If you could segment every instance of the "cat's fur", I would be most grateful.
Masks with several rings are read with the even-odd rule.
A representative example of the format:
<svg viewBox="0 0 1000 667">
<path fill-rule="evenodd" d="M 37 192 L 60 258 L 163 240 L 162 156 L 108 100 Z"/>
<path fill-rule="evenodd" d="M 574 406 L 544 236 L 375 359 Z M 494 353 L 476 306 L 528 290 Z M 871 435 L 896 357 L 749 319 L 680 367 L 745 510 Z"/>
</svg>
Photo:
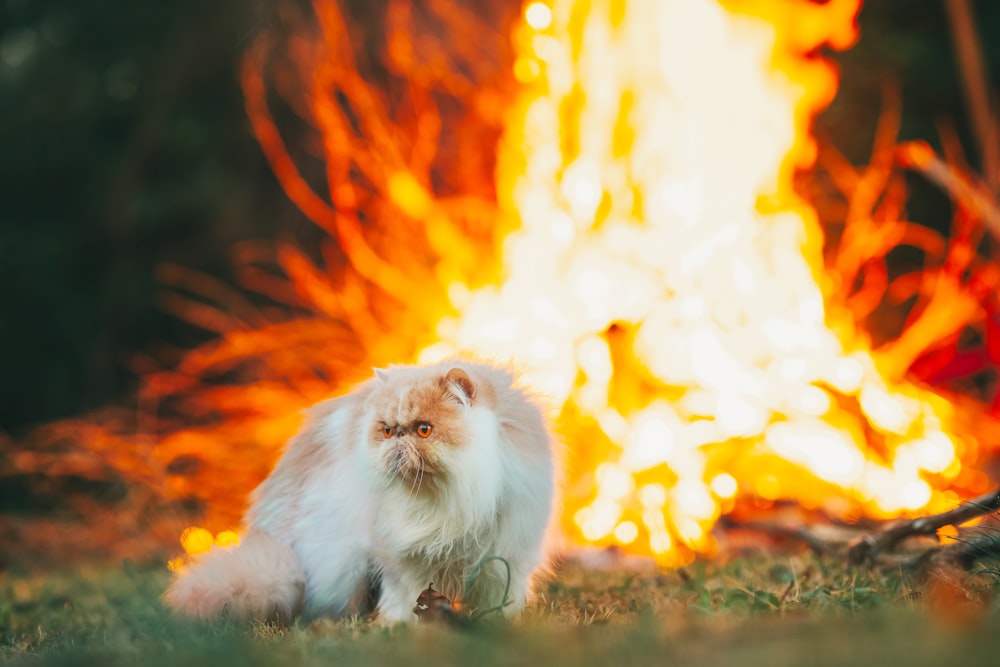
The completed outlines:
<svg viewBox="0 0 1000 667">
<path fill-rule="evenodd" d="M 291 442 L 269 477 L 254 491 L 241 544 L 233 549 L 214 549 L 174 579 L 164 598 L 178 612 L 203 618 L 215 617 L 225 610 L 238 617 L 340 616 L 363 611 L 367 585 L 377 576 L 381 590 L 376 611 L 388 623 L 417 620 L 413 611 L 418 595 L 431 584 L 450 598 L 459 598 L 465 608 L 489 609 L 501 604 L 507 582 L 506 568 L 497 559 L 481 565 L 479 575 L 469 578 L 485 558 L 500 556 L 510 565 L 509 615 L 520 612 L 531 592 L 533 576 L 546 565 L 545 541 L 554 499 L 553 443 L 541 410 L 504 368 L 484 363 L 454 360 L 426 367 L 397 366 L 383 371 L 345 396 L 321 403 L 310 410 L 305 427 Z"/>
</svg>

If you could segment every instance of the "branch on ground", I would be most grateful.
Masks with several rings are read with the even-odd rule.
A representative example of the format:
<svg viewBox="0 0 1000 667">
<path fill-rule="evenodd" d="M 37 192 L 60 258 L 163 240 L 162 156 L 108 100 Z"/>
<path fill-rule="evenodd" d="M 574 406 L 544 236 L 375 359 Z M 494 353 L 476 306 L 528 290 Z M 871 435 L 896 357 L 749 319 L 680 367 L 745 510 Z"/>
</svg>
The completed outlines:
<svg viewBox="0 0 1000 667">
<path fill-rule="evenodd" d="M 953 525 L 957 526 L 970 520 L 1000 509 L 1000 488 L 970 501 L 952 510 L 938 514 L 916 519 L 892 522 L 877 532 L 863 536 L 850 545 L 847 557 L 852 564 L 871 564 L 883 554 L 893 552 L 902 541 L 911 537 L 936 535 L 937 531 L 946 526 Z"/>
</svg>

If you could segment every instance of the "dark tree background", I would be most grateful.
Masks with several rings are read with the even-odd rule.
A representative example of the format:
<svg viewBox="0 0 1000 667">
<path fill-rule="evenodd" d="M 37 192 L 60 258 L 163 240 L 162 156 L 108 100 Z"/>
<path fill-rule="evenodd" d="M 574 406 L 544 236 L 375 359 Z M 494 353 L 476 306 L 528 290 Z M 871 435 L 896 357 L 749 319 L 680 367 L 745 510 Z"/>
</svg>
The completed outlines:
<svg viewBox="0 0 1000 667">
<path fill-rule="evenodd" d="M 260 26 L 260 9 L 243 0 L 149 2 L 114 0 L 1 0 L 0 5 L 0 287 L 0 427 L 15 433 L 40 421 L 67 415 L 125 398 L 136 382 L 127 365 L 130 354 L 161 340 L 185 346 L 199 334 L 158 308 L 157 264 L 170 261 L 227 276 L 227 251 L 240 239 L 273 237 L 295 209 L 285 200 L 250 133 L 237 80 L 240 56 Z"/>
<path fill-rule="evenodd" d="M 241 56 L 280 0 L 170 0 L 0 0 L 0 430 L 16 436 L 34 424 L 127 399 L 137 380 L 127 365 L 131 355 L 161 343 L 185 347 L 205 336 L 160 309 L 156 267 L 166 260 L 232 279 L 228 253 L 239 239 L 272 239 L 305 223 L 274 180 L 251 134 L 237 80 Z M 852 51 L 836 56 L 843 66 L 843 82 L 836 102 L 820 121 L 820 130 L 856 163 L 866 162 L 886 80 L 898 82 L 903 94 L 903 139 L 923 138 L 937 144 L 937 121 L 954 120 L 974 164 L 978 158 L 967 129 L 954 53 L 941 0 L 868 0 L 861 14 L 862 39 Z M 990 73 L 1000 72 L 1000 2 L 978 0 L 975 8 Z M 943 228 L 951 217 L 946 199 L 928 193 L 914 198 L 910 217 Z"/>
</svg>

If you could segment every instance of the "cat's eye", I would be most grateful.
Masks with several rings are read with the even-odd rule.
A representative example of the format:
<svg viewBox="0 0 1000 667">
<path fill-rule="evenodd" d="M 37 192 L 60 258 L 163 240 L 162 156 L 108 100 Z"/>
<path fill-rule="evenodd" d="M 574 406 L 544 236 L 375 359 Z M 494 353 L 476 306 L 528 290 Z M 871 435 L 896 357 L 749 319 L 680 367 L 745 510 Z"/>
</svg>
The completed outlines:
<svg viewBox="0 0 1000 667">
<path fill-rule="evenodd" d="M 384 438 L 389 438 L 393 436 L 394 432 L 394 428 L 387 424 L 383 424 L 382 431 Z"/>
<path fill-rule="evenodd" d="M 427 423 L 419 423 L 416 430 L 417 434 L 422 438 L 427 438 L 431 433 L 433 429 L 431 425 Z"/>
</svg>

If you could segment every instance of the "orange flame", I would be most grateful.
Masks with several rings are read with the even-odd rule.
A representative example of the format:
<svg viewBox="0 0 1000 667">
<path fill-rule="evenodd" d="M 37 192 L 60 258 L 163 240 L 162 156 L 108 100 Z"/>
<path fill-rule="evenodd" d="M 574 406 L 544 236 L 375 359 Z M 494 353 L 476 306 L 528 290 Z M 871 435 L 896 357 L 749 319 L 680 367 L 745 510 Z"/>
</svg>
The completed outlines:
<svg viewBox="0 0 1000 667">
<path fill-rule="evenodd" d="M 484 49 L 492 33 L 488 21 L 454 3 L 432 0 L 425 15 L 398 1 L 388 7 L 386 91 L 365 81 L 366 64 L 351 49 L 350 29 L 333 0 L 313 0 L 319 38 L 295 34 L 281 58 L 261 39 L 248 56 L 242 82 L 254 131 L 287 195 L 329 237 L 313 256 L 286 245 L 276 255 L 286 278 L 267 271 L 258 248 L 244 247 L 245 286 L 297 311 L 286 320 L 211 285 L 221 309 L 189 301 L 171 301 L 176 310 L 221 332 L 220 340 L 190 352 L 177 369 L 150 371 L 142 400 L 148 404 L 182 398 L 187 411 L 140 461 L 145 481 L 156 485 L 155 459 L 167 470 L 164 496 L 204 500 L 213 530 L 237 521 L 242 496 L 259 482 L 298 423 L 297 410 L 349 385 L 372 365 L 437 358 L 461 350 L 516 361 L 527 383 L 552 398 L 568 451 L 562 527 L 579 543 L 620 545 L 675 565 L 714 548 L 710 531 L 719 517 L 744 503 L 788 499 L 841 516 L 860 513 L 877 518 L 947 509 L 986 477 L 973 469 L 980 446 L 955 428 L 955 405 L 900 378 L 929 338 L 951 334 L 959 322 L 922 317 L 919 326 L 876 354 L 836 288 L 850 271 L 824 268 L 818 215 L 793 189 L 793 175 L 816 159 L 811 121 L 836 93 L 837 73 L 816 51 L 852 45 L 860 0 L 543 0 L 526 4 L 513 34 L 514 53 L 504 65 L 506 36 Z M 314 147 L 325 157 L 324 174 L 304 174 L 271 113 L 268 75 L 291 110 L 315 123 Z M 191 554 L 237 538 L 190 528 L 181 539 Z M 171 266 L 164 278 L 188 291 L 200 278 Z M 244 381 L 236 386 L 205 380 L 228 373 Z M 440 35 L 482 35 L 482 40 L 450 40 Z M 962 313 L 975 307 L 964 295 Z"/>
<path fill-rule="evenodd" d="M 842 513 L 847 509 L 878 517 L 949 507 L 956 495 L 938 490 L 956 477 L 975 446 L 952 433 L 950 404 L 887 373 L 848 314 L 825 304 L 821 233 L 815 212 L 793 192 L 794 170 L 811 165 L 817 152 L 809 131 L 813 116 L 835 95 L 836 72 L 813 53 L 824 44 L 843 49 L 852 43 L 859 0 L 814 3 L 692 0 L 635 2 L 553 0 L 528 4 L 517 32 L 514 73 L 525 89 L 511 111 L 498 163 L 498 197 L 521 226 L 505 240 L 501 283 L 470 292 L 457 285 L 449 290 L 459 314 L 437 325 L 441 341 L 421 352 L 424 361 L 464 349 L 521 362 L 527 370 L 526 380 L 561 404 L 572 458 L 564 526 L 582 542 L 627 545 L 675 563 L 712 547 L 708 530 L 737 497 L 787 498 Z"/>
</svg>

